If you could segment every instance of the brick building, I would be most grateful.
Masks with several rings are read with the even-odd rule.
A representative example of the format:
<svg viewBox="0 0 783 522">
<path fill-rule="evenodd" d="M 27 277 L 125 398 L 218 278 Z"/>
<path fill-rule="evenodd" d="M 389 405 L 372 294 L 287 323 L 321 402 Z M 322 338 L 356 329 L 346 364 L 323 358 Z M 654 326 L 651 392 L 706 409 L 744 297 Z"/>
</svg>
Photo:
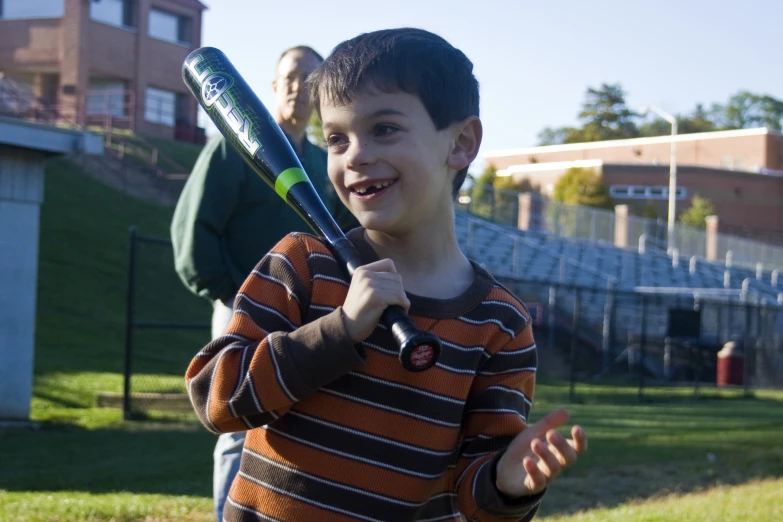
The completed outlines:
<svg viewBox="0 0 783 522">
<path fill-rule="evenodd" d="M 783 244 L 783 135 L 761 128 L 682 135 L 677 137 L 677 215 L 689 207 L 693 195 L 699 195 L 711 201 L 720 219 L 721 232 L 748 236 L 760 240 Z M 486 162 L 495 166 L 500 176 L 512 176 L 518 184 L 526 182 L 544 194 L 550 194 L 559 177 L 572 167 L 590 168 L 600 173 L 616 204 L 627 204 L 634 215 L 655 211 L 660 219 L 667 219 L 669 164 L 671 136 L 536 147 L 504 151 L 490 151 L 484 155 Z"/>
<path fill-rule="evenodd" d="M 82 123 L 110 121 L 113 126 L 131 128 L 141 133 L 168 138 L 192 139 L 197 130 L 197 104 L 181 80 L 181 65 L 189 52 L 201 45 L 202 12 L 206 7 L 197 0 L 0 0 L 0 70 L 5 76 L 26 87 L 37 101 L 67 121 Z"/>
</svg>

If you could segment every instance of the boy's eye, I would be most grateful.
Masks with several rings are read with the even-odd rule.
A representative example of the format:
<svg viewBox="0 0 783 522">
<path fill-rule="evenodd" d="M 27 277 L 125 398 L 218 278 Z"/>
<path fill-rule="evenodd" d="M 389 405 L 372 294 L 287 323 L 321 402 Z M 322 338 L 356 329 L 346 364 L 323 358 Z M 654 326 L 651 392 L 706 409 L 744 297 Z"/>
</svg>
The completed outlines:
<svg viewBox="0 0 783 522">
<path fill-rule="evenodd" d="M 400 130 L 396 126 L 388 124 L 380 124 L 375 126 L 374 130 L 375 132 L 375 136 L 380 137 L 386 136 L 392 134 L 398 130 Z"/>
<path fill-rule="evenodd" d="M 339 135 L 329 135 L 326 140 L 327 146 L 330 148 L 337 148 L 347 143 L 345 136 Z"/>
</svg>

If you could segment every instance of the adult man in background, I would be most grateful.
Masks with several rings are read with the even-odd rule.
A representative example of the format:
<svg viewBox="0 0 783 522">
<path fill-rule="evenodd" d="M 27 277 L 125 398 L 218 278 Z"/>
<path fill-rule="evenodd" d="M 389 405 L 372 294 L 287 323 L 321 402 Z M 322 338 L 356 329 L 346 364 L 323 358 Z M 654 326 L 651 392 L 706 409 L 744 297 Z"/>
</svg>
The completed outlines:
<svg viewBox="0 0 783 522">
<path fill-rule="evenodd" d="M 292 231 L 310 231 L 301 218 L 269 187 L 256 174 L 221 136 L 217 135 L 209 140 L 199 157 L 178 201 L 171 226 L 176 270 L 182 280 L 191 291 L 213 301 L 212 338 L 220 336 L 231 318 L 233 301 L 238 289 L 259 261 L 279 240 Z M 311 47 L 299 46 L 284 51 L 278 62 L 276 79 L 271 83 L 276 97 L 271 113 L 284 132 L 320 195 L 343 229 L 347 230 L 359 224 L 337 198 L 326 172 L 327 153 L 307 140 L 306 130 L 314 108 L 303 81 L 324 61 Z M 225 433 L 219 437 L 214 454 L 214 497 L 217 520 L 222 521 L 223 507 L 228 491 L 239 466 L 245 433 Z"/>
</svg>

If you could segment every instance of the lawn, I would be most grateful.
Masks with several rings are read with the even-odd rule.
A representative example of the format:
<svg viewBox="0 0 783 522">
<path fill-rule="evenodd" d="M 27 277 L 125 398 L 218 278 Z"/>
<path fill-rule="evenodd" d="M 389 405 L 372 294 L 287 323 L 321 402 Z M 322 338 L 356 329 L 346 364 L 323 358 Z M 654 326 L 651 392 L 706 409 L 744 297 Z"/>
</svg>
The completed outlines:
<svg viewBox="0 0 783 522">
<path fill-rule="evenodd" d="M 133 224 L 145 235 L 166 237 L 172 209 L 141 201 L 112 190 L 83 175 L 65 160 L 53 160 L 47 165 L 46 196 L 42 218 L 35 381 L 32 415 L 39 428 L 0 428 L 0 521 L 211 521 L 211 461 L 215 438 L 190 418 L 153 415 L 145 422 L 125 422 L 118 410 L 95 408 L 96 393 L 122 390 L 124 297 L 126 280 L 128 227 Z M 540 513 L 543 520 L 610 521 L 782 520 L 780 494 L 783 487 L 782 392 L 757 392 L 752 400 L 737 393 L 703 389 L 700 399 L 692 398 L 691 389 L 647 391 L 648 402 L 638 403 L 634 387 L 579 384 L 578 403 L 570 406 L 574 421 L 584 425 L 590 438 L 590 452 L 572 469 L 567 471 L 547 494 Z M 148 320 L 208 321 L 210 305 L 186 292 L 174 274 L 167 248 L 146 245 L 140 255 L 139 314 Z M 184 367 L 205 341 L 205 332 L 147 332 L 138 337 L 138 369 L 151 381 L 181 390 Z M 568 384 L 541 376 L 534 409 L 534 418 L 568 401 Z"/>
</svg>

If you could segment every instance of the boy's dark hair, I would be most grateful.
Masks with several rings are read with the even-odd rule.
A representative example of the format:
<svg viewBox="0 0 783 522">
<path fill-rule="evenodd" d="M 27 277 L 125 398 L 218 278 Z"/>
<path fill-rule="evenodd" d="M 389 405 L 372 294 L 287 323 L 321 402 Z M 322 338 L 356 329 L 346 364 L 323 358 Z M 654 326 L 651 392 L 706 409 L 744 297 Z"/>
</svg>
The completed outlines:
<svg viewBox="0 0 783 522">
<path fill-rule="evenodd" d="M 307 81 L 320 115 L 320 102 L 325 98 L 340 104 L 349 103 L 358 91 L 368 86 L 387 92 L 399 91 L 418 96 L 438 130 L 469 117 L 479 115 L 479 87 L 473 72 L 473 65 L 463 52 L 454 47 L 441 37 L 422 29 L 410 28 L 400 28 L 365 33 L 339 44 Z M 454 180 L 453 195 L 456 199 L 467 173 L 467 167 L 458 172 Z"/>
<path fill-rule="evenodd" d="M 278 60 L 278 65 L 287 54 L 297 51 L 305 53 L 309 53 L 313 55 L 320 63 L 323 63 L 324 59 L 319 53 L 312 48 L 308 46 L 303 45 L 299 45 L 294 47 L 289 48 L 282 52 Z"/>
</svg>

